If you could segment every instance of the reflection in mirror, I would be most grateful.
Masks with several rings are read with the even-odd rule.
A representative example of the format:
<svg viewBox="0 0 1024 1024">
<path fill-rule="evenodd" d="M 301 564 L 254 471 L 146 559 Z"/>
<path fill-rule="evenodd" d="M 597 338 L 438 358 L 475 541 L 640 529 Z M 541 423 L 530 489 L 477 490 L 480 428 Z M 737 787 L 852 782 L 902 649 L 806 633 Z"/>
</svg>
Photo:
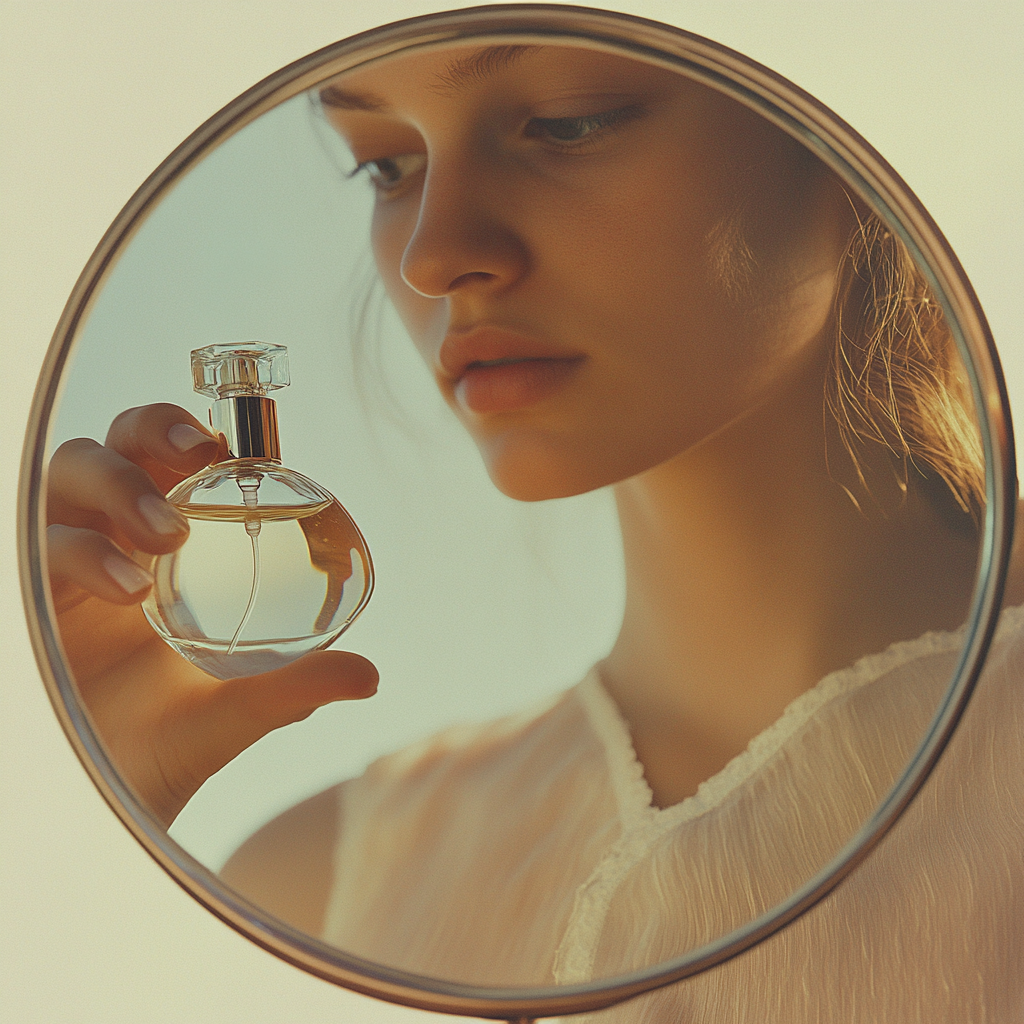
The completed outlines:
<svg viewBox="0 0 1024 1024">
<path fill-rule="evenodd" d="M 979 558 L 985 473 L 969 380 L 938 300 L 894 230 L 805 146 L 737 101 L 677 72 L 594 49 L 525 45 L 416 52 L 357 68 L 257 119 L 182 179 L 125 249 L 83 327 L 52 437 L 48 555 L 62 641 L 84 702 L 125 779 L 188 851 L 277 918 L 376 963 L 454 982 L 511 987 L 573 984 L 649 968 L 730 933 L 783 901 L 833 859 L 881 803 L 924 737 L 956 670 Z M 187 371 L 191 349 L 250 338 L 289 346 L 294 394 L 282 398 L 282 458 L 335 493 L 367 534 L 379 585 L 372 604 L 341 644 L 357 653 L 319 652 L 266 675 L 214 681 L 163 643 L 142 614 L 147 558 L 179 549 L 188 526 L 160 496 L 219 455 Z M 886 987 L 892 1019 L 926 996 L 902 992 L 898 955 L 881 968 L 858 959 L 868 933 L 880 948 L 910 940 L 878 912 L 878 881 L 913 863 L 948 881 L 950 897 L 899 917 L 905 927 L 982 944 L 993 922 L 967 914 L 976 823 L 1004 816 L 1013 793 L 998 747 L 1012 738 L 992 690 L 909 815 L 868 863 L 806 918 L 727 966 L 607 1013 L 631 1020 L 675 1020 L 686 1006 L 714 1006 L 722 1019 L 746 1020 L 766 979 L 806 961 L 850 964 L 850 999 L 868 983 Z M 976 791 L 960 784 L 975 734 L 992 736 L 986 755 L 1001 784 Z M 971 956 L 951 982 L 971 1007 L 993 986 Z M 821 991 L 776 991 L 780 1017 L 811 1010 Z M 933 844 L 935 802 L 956 800 L 948 844 Z M 1007 613 L 993 659 L 1012 656 L 1014 616 Z"/>
</svg>

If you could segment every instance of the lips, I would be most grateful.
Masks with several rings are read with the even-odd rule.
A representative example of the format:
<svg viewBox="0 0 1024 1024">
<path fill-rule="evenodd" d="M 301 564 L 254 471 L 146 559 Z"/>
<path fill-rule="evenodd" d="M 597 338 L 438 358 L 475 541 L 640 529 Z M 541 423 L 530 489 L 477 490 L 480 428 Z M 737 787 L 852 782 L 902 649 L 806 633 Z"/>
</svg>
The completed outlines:
<svg viewBox="0 0 1024 1024">
<path fill-rule="evenodd" d="M 467 410 L 478 414 L 514 411 L 536 403 L 564 387 L 576 374 L 585 358 L 582 354 L 566 351 L 548 342 L 517 332 L 495 327 L 477 327 L 467 331 L 453 331 L 447 335 L 439 353 L 439 360 L 443 374 L 453 383 L 456 401 Z"/>
</svg>

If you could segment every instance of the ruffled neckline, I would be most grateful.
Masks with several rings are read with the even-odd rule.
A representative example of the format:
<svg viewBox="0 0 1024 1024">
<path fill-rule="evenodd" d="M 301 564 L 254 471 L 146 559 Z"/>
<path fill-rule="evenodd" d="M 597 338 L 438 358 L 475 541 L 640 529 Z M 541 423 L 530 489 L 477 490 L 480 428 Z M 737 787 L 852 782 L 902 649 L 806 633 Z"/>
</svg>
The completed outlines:
<svg viewBox="0 0 1024 1024">
<path fill-rule="evenodd" d="M 591 728 L 601 743 L 623 827 L 628 830 L 643 821 L 660 823 L 666 829 L 694 818 L 721 804 L 735 789 L 755 774 L 787 741 L 825 705 L 872 682 L 907 663 L 920 658 L 950 652 L 963 645 L 967 624 L 954 631 L 930 631 L 916 638 L 893 643 L 883 651 L 863 656 L 851 665 L 829 673 L 813 687 L 796 697 L 775 721 L 751 740 L 747 747 L 710 778 L 702 782 L 695 793 L 679 802 L 663 808 L 655 806 L 653 793 L 645 777 L 643 767 L 635 751 L 628 724 L 604 685 L 596 665 L 574 689 L 585 710 Z M 993 643 L 1024 625 L 1024 605 L 1002 610 Z"/>
<path fill-rule="evenodd" d="M 610 782 L 617 805 L 622 832 L 575 894 L 573 907 L 551 969 L 557 984 L 578 984 L 592 979 L 595 954 L 612 898 L 629 871 L 647 856 L 661 838 L 672 829 L 718 807 L 765 764 L 795 732 L 829 702 L 869 684 L 912 660 L 958 650 L 966 636 L 966 625 L 953 632 L 929 632 L 913 640 L 896 642 L 880 653 L 868 655 L 849 666 L 826 675 L 818 684 L 793 700 L 774 723 L 753 738 L 745 750 L 699 786 L 696 793 L 669 807 L 656 808 L 626 722 L 605 688 L 595 667 L 572 692 L 581 703 L 591 728 L 603 747 Z M 1024 606 L 1002 610 L 993 643 L 1024 626 Z"/>
</svg>

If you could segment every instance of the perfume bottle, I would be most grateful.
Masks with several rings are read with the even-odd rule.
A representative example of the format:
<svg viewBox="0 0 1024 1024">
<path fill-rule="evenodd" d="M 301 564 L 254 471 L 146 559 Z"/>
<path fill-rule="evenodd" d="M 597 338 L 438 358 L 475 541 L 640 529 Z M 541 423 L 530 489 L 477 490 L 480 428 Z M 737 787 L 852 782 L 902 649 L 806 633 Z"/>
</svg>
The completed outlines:
<svg viewBox="0 0 1024 1024">
<path fill-rule="evenodd" d="M 281 465 L 276 406 L 267 393 L 290 384 L 286 347 L 256 342 L 213 345 L 191 352 L 194 390 L 213 399 L 209 421 L 221 444 L 216 462 L 176 486 L 166 497 L 190 522 L 190 536 L 180 550 L 151 558 L 146 566 L 156 581 L 142 608 L 151 624 L 170 646 L 208 673 L 221 679 L 257 674 L 283 666 L 309 652 L 329 645 L 353 622 L 368 602 L 374 582 L 370 553 L 358 527 L 339 502 L 318 483 Z"/>
</svg>

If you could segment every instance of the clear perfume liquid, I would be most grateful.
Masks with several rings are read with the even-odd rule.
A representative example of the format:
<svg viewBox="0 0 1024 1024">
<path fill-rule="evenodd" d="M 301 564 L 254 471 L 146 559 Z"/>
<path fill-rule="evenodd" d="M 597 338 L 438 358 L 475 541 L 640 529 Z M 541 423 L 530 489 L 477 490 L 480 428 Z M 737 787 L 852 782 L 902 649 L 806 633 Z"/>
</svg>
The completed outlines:
<svg viewBox="0 0 1024 1024">
<path fill-rule="evenodd" d="M 175 506 L 190 520 L 190 537 L 179 551 L 154 559 L 150 568 L 156 582 L 143 607 L 150 621 L 165 641 L 209 674 L 224 679 L 261 673 L 278 668 L 317 648 L 328 646 L 346 628 L 368 599 L 372 572 L 362 536 L 337 500 L 326 499 L 299 504 L 246 505 L 175 502 Z"/>
</svg>

